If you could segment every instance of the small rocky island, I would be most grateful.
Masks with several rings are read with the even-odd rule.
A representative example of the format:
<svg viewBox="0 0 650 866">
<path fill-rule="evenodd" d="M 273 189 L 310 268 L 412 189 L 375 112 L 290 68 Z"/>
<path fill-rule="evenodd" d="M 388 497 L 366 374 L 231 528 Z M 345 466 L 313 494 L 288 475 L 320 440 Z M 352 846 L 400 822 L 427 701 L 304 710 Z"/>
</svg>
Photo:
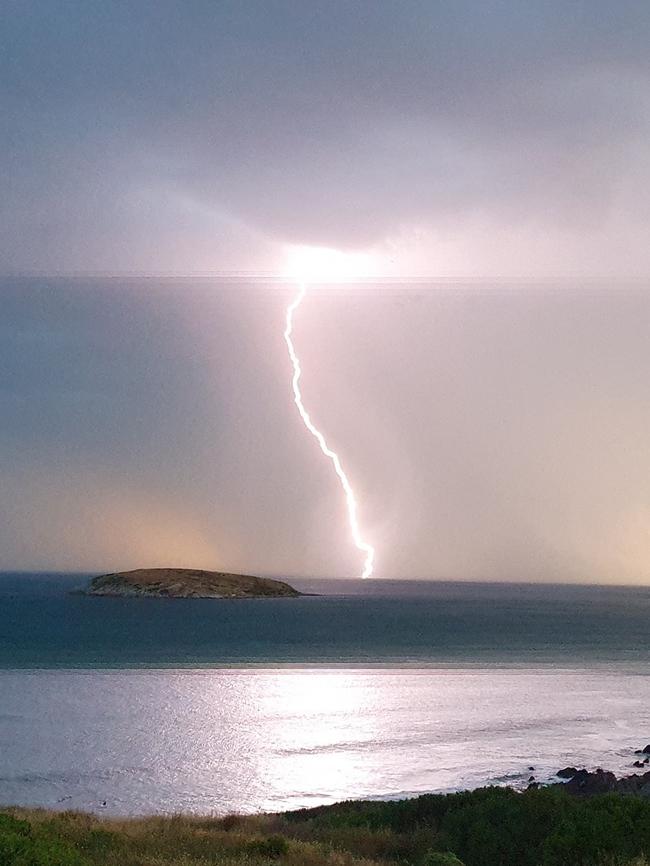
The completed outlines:
<svg viewBox="0 0 650 866">
<path fill-rule="evenodd" d="M 154 568 L 152 569 L 141 569 L 98 576 L 92 580 L 85 594 L 92 596 L 179 598 L 255 598 L 278 597 L 297 597 L 302 594 L 285 582 L 268 578 L 203 570 L 174 568 Z"/>
</svg>

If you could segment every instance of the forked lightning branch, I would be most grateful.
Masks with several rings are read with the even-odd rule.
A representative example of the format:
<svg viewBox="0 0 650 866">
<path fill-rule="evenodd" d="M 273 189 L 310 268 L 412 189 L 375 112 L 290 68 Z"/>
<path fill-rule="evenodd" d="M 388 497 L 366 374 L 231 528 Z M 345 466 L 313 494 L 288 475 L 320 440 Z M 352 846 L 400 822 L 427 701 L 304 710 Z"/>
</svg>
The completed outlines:
<svg viewBox="0 0 650 866">
<path fill-rule="evenodd" d="M 307 429 L 317 441 L 323 454 L 331 461 L 345 495 L 349 523 L 354 544 L 364 555 L 362 578 L 369 578 L 373 572 L 375 553 L 374 547 L 364 539 L 359 525 L 357 500 L 353 489 L 338 454 L 330 448 L 322 432 L 316 427 L 304 405 L 300 385 L 302 370 L 293 340 L 294 318 L 307 293 L 307 281 L 301 281 L 296 296 L 287 308 L 284 336 L 293 369 L 292 385 L 294 401 L 304 424 Z"/>
</svg>

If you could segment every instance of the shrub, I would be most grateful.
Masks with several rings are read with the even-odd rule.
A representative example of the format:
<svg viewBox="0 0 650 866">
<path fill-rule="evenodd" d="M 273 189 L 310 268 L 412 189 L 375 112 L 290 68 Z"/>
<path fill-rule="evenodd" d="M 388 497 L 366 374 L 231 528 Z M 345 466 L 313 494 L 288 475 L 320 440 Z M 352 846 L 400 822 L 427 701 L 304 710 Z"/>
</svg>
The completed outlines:
<svg viewBox="0 0 650 866">
<path fill-rule="evenodd" d="M 5 814 L 0 814 L 0 866 L 86 866 L 86 861 L 71 847 L 58 839 L 34 834 L 30 823 Z"/>
<path fill-rule="evenodd" d="M 467 866 L 591 866 L 628 864 L 650 854 L 650 800 L 640 797 L 611 794 L 587 798 L 571 796 L 561 789 L 530 790 L 522 794 L 509 789 L 492 787 L 448 795 L 429 795 L 398 802 L 352 802 L 287 814 L 288 821 L 302 823 L 307 830 L 329 834 L 339 833 L 341 826 L 375 832 L 385 828 L 405 839 L 427 830 L 434 837 L 427 847 L 452 851 Z M 413 850 L 408 860 L 414 863 L 423 862 Z"/>
<path fill-rule="evenodd" d="M 424 866 L 465 866 L 452 852 L 430 852 L 427 856 L 424 862 Z"/>
<path fill-rule="evenodd" d="M 285 838 L 278 835 L 274 835 L 261 840 L 256 840 L 248 844 L 248 850 L 252 853 L 272 859 L 278 859 L 288 853 L 289 847 Z"/>
<path fill-rule="evenodd" d="M 83 849 L 93 854 L 105 854 L 112 849 L 117 848 L 121 846 L 121 841 L 115 833 L 99 828 L 93 828 L 88 833 L 83 840 Z"/>
</svg>

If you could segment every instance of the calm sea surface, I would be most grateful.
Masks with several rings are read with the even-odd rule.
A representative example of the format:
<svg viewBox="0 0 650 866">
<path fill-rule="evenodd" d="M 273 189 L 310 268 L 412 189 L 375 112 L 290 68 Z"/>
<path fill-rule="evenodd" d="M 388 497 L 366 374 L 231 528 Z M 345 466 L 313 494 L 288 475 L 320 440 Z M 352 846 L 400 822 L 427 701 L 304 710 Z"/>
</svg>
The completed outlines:
<svg viewBox="0 0 650 866">
<path fill-rule="evenodd" d="M 294 582 L 299 588 L 323 594 L 297 599 L 226 601 L 85 598 L 67 593 L 87 581 L 84 575 L 4 575 L 0 577 L 0 802 L 102 810 L 117 814 L 187 810 L 202 812 L 276 810 L 363 796 L 378 797 L 473 786 L 487 782 L 525 784 L 533 764 L 537 778 L 545 779 L 566 762 L 625 770 L 633 759 L 633 750 L 650 742 L 650 589 L 388 582 Z"/>
</svg>

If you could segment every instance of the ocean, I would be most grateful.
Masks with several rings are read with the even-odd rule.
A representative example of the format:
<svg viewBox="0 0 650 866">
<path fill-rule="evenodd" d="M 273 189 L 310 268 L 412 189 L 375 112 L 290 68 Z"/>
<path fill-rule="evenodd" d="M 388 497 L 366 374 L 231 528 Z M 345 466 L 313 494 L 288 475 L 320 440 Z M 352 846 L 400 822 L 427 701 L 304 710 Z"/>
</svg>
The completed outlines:
<svg viewBox="0 0 650 866">
<path fill-rule="evenodd" d="M 650 742 L 650 630 L 650 588 L 376 581 L 291 581 L 302 590 L 317 593 L 303 598 L 229 601 L 89 598 L 70 594 L 88 575 L 0 575 L 0 802 L 122 814 L 280 810 L 361 797 L 383 798 L 501 783 L 524 787 L 531 775 L 544 782 L 566 763 L 630 772 L 635 750 Z"/>
</svg>

